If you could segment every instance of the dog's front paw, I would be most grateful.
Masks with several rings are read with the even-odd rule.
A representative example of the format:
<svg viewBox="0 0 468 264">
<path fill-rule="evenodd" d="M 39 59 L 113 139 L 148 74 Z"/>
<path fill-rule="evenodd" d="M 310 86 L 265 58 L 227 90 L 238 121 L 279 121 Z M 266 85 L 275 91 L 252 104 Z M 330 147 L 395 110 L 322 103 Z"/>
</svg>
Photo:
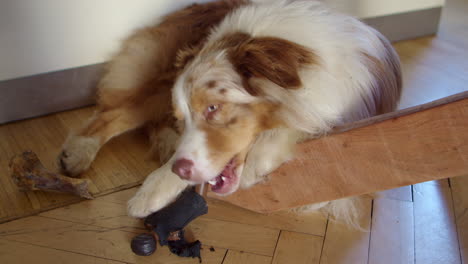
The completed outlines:
<svg viewBox="0 0 468 264">
<path fill-rule="evenodd" d="M 128 215 L 134 217 L 139 218 L 143 218 L 151 214 L 160 210 L 175 200 L 182 191 L 188 185 L 184 185 L 180 188 L 174 189 L 171 188 L 166 190 L 154 189 L 156 190 L 148 190 L 144 186 L 138 191 L 136 195 L 129 200 L 127 204 L 127 209 Z"/>
<path fill-rule="evenodd" d="M 127 208 L 128 214 L 133 217 L 143 218 L 163 208 L 175 200 L 184 189 L 188 186 L 187 182 L 182 180 L 170 170 L 169 164 L 165 164 L 164 166 L 150 174 L 135 195 L 128 201 Z"/>
<path fill-rule="evenodd" d="M 158 207 L 151 206 L 151 204 L 148 204 L 147 195 L 143 193 L 138 192 L 137 194 L 128 201 L 127 206 L 128 215 L 134 217 L 139 218 L 143 218 L 158 210 Z"/>
<path fill-rule="evenodd" d="M 88 169 L 95 157 L 99 149 L 99 142 L 96 138 L 77 136 L 73 136 L 68 139 L 63 146 L 62 152 L 59 154 L 58 161 L 59 166 L 62 172 L 72 177 L 76 177 L 84 171 Z"/>
</svg>

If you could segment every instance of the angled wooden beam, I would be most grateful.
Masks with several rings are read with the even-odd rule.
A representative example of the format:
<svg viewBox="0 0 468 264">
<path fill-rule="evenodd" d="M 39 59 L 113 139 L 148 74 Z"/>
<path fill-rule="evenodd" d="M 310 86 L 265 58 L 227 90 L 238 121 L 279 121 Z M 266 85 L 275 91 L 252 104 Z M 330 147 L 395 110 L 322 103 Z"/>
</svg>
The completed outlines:
<svg viewBox="0 0 468 264">
<path fill-rule="evenodd" d="M 254 211 L 267 213 L 294 207 L 389 189 L 431 180 L 441 179 L 468 174 L 468 91 L 422 105 L 366 119 L 337 128 L 328 136 L 298 144 L 296 158 L 286 163 L 269 175 L 269 181 L 246 190 L 240 190 L 230 196 L 222 197 L 208 191 L 208 196 L 229 202 Z"/>
</svg>

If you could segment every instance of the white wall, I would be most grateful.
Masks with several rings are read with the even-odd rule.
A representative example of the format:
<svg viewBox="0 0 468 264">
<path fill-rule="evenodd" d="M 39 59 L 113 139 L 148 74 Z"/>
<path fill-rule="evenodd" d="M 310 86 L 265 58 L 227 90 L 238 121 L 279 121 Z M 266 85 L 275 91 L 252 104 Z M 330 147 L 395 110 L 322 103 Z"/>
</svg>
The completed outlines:
<svg viewBox="0 0 468 264">
<path fill-rule="evenodd" d="M 120 40 L 133 29 L 137 28 L 152 22 L 159 16 L 193 2 L 205 2 L 209 0 L 86 0 L 1 0 L 0 5 L 0 81 L 25 76 L 104 62 L 117 47 Z M 378 16 L 434 7 L 443 5 L 444 0 L 323 0 L 339 10 L 361 18 Z"/>
<path fill-rule="evenodd" d="M 340 11 L 341 11 L 360 18 L 366 18 L 406 12 L 444 6 L 445 0 L 321 0 Z"/>
</svg>

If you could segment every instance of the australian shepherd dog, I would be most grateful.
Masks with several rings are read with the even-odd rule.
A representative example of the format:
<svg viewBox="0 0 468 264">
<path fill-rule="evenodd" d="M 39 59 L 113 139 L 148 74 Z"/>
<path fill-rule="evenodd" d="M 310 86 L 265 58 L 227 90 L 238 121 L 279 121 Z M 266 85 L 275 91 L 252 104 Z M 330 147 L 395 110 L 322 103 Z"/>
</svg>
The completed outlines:
<svg viewBox="0 0 468 264">
<path fill-rule="evenodd" d="M 64 144 L 59 160 L 62 169 L 71 176 L 78 175 L 88 168 L 101 147 L 112 138 L 135 128 L 146 126 L 150 132 L 151 149 L 157 152 L 163 165 L 148 176 L 137 193 L 128 203 L 128 211 L 131 216 L 144 217 L 171 203 L 187 186 L 209 182 L 212 191 L 226 196 L 241 188 L 248 188 L 262 180 L 284 162 L 294 157 L 295 144 L 299 141 L 324 135 L 335 126 L 391 111 L 396 108 L 401 92 L 401 77 L 399 59 L 388 40 L 375 30 L 354 18 L 329 10 L 316 0 L 224 0 L 201 4 L 194 4 L 161 18 L 157 24 L 138 30 L 125 40 L 120 49 L 110 61 L 98 85 L 98 109 L 92 118 L 78 131 L 73 132 Z"/>
</svg>

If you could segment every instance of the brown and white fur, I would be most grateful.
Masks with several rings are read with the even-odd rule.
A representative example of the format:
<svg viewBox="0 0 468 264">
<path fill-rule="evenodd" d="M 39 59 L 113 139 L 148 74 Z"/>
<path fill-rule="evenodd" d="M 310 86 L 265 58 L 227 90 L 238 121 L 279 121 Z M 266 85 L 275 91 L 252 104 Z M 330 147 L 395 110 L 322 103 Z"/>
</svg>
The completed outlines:
<svg viewBox="0 0 468 264">
<path fill-rule="evenodd" d="M 189 185 L 210 182 L 213 190 L 222 195 L 230 194 L 240 188 L 247 188 L 263 180 L 266 175 L 294 155 L 294 145 L 303 139 L 323 135 L 334 126 L 394 110 L 400 97 L 401 83 L 399 60 L 391 45 L 380 33 L 351 17 L 330 11 L 317 1 L 305 0 L 289 1 L 231 0 L 189 6 L 165 17 L 157 25 L 139 30 L 126 40 L 118 54 L 111 60 L 99 85 L 98 111 L 82 129 L 69 137 L 59 158 L 62 167 L 69 175 L 77 175 L 88 168 L 102 145 L 115 136 L 132 129 L 146 125 L 151 129 L 152 148 L 159 151 L 164 165 L 149 175 L 137 193 L 128 203 L 129 215 L 143 217 L 160 209 L 175 199 L 181 191 Z M 338 205 L 338 211 L 352 210 L 345 205 Z"/>
</svg>

